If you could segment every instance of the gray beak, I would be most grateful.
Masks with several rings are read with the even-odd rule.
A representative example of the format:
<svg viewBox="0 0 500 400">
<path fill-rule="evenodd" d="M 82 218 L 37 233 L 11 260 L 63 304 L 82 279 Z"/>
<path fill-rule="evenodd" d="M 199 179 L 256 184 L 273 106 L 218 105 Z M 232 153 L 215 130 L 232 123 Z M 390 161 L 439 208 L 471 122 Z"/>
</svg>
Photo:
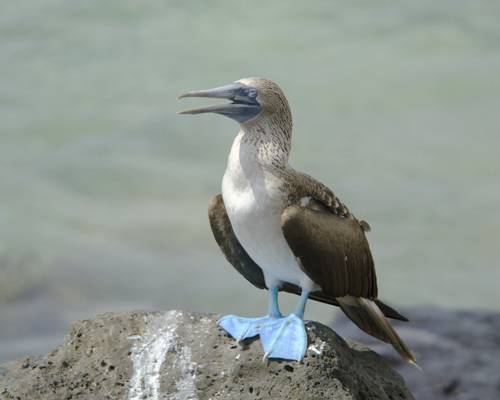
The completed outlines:
<svg viewBox="0 0 500 400">
<path fill-rule="evenodd" d="M 185 110 L 177 114 L 192 114 L 215 113 L 227 116 L 241 123 L 245 122 L 259 114 L 263 110 L 256 98 L 258 93 L 255 89 L 247 86 L 239 82 L 212 89 L 189 92 L 181 95 L 177 99 L 188 97 L 196 97 L 219 98 L 231 100 L 231 103 L 219 104 Z"/>
</svg>

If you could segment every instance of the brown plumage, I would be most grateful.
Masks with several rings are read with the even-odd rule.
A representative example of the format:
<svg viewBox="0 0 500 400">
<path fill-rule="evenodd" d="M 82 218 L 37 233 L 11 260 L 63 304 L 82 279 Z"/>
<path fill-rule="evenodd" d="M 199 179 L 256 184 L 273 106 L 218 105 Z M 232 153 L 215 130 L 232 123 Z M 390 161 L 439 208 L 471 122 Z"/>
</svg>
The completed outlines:
<svg viewBox="0 0 500 400">
<path fill-rule="evenodd" d="M 311 290 L 309 298 L 337 306 L 363 331 L 393 346 L 404 359 L 417 365 L 413 355 L 389 323 L 385 317 L 407 321 L 401 314 L 378 300 L 377 283 L 374 263 L 365 233 L 371 230 L 368 224 L 356 218 L 328 187 L 308 175 L 296 171 L 287 163 L 291 147 L 292 119 L 288 101 L 278 86 L 270 81 L 258 78 L 249 78 L 234 83 L 234 94 L 228 95 L 225 87 L 210 91 L 192 92 L 182 96 L 222 97 L 232 99 L 233 103 L 185 111 L 184 113 L 216 112 L 238 120 L 242 128 L 233 145 L 223 185 L 223 195 L 214 196 L 209 205 L 209 220 L 215 238 L 226 258 L 246 279 L 258 288 L 268 288 L 270 282 L 279 280 L 280 290 L 296 294 Z M 274 231 L 278 227 L 291 252 L 296 267 L 291 266 L 289 277 L 273 270 L 273 260 L 267 263 L 272 247 L 268 237 L 259 237 L 260 224 Z M 255 90 L 259 96 L 246 98 L 240 93 Z M 286 258 L 282 250 L 277 250 L 276 263 Z M 263 259 L 260 248 L 269 250 Z M 257 232 L 250 236 L 244 236 L 253 229 Z M 277 239 L 277 249 L 281 242 Z"/>
</svg>

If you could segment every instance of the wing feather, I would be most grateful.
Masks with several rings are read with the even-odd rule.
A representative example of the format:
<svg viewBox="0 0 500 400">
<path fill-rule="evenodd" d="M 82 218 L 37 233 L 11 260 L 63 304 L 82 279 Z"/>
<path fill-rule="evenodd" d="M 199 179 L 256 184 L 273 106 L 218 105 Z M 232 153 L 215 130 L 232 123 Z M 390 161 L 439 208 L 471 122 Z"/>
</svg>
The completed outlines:
<svg viewBox="0 0 500 400">
<path fill-rule="evenodd" d="M 229 263 L 252 284 L 260 289 L 265 289 L 266 287 L 262 269 L 255 263 L 244 249 L 236 237 L 231 225 L 221 194 L 213 197 L 209 203 L 208 212 L 210 224 L 215 239 Z"/>
<path fill-rule="evenodd" d="M 298 206 L 290 206 L 284 211 L 281 220 L 282 231 L 292 251 L 300 262 L 301 268 L 314 282 L 321 286 L 322 291 L 328 296 L 334 298 L 346 296 L 352 296 L 373 299 L 377 299 L 377 285 L 374 264 L 364 230 L 356 220 L 351 218 L 344 218 L 329 211 Z"/>
</svg>

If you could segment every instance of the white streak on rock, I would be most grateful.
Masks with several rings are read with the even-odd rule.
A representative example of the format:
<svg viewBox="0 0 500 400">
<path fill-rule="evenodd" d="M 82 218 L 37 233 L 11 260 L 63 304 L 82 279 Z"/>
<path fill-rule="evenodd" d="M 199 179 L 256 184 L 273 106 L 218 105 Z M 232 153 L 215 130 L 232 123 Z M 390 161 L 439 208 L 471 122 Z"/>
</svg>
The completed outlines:
<svg viewBox="0 0 500 400">
<path fill-rule="evenodd" d="M 322 342 L 321 346 L 319 348 L 315 345 L 311 344 L 308 348 L 308 350 L 310 350 L 314 352 L 319 355 L 321 355 L 324 349 L 326 342 Z"/>
<path fill-rule="evenodd" d="M 169 399 L 174 400 L 194 400 L 199 398 L 196 394 L 196 388 L 194 382 L 196 375 L 196 370 L 195 372 L 196 365 L 192 361 L 191 356 L 192 356 L 190 347 L 182 347 L 180 350 L 179 366 L 180 370 L 180 378 L 176 384 L 178 392 Z"/>
<path fill-rule="evenodd" d="M 177 329 L 180 323 L 181 312 L 173 310 L 166 313 L 162 316 L 155 315 L 145 316 L 144 321 L 146 330 L 142 335 L 132 336 L 127 339 L 134 340 L 130 357 L 133 363 L 134 370 L 128 397 L 129 400 L 141 400 L 145 399 L 158 400 L 160 395 L 160 370 L 170 348 L 177 345 Z M 181 378 L 177 385 L 179 392 L 170 399 L 197 399 L 194 383 L 194 365 L 191 361 L 191 351 L 187 346 L 180 349 L 180 360 Z"/>
</svg>

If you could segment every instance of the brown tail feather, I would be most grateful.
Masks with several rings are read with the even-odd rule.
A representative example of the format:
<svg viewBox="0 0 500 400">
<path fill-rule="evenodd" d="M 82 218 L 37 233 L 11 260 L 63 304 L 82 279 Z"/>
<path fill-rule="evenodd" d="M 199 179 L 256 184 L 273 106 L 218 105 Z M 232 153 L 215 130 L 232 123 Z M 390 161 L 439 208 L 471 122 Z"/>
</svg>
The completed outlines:
<svg viewBox="0 0 500 400">
<path fill-rule="evenodd" d="M 404 316 L 397 311 L 392 308 L 378 299 L 375 300 L 375 302 L 385 316 L 389 318 L 407 322 L 410 320 Z M 320 291 L 310 293 L 309 299 L 336 306 L 340 306 L 336 298 L 327 295 L 321 291 Z M 301 290 L 298 286 L 285 282 L 282 285 L 281 290 L 301 296 Z"/>
<path fill-rule="evenodd" d="M 376 298 L 375 302 L 378 307 L 386 317 L 406 322 L 409 322 L 409 319 L 402 315 L 397 311 L 381 301 L 377 299 Z"/>
<path fill-rule="evenodd" d="M 382 341 L 392 345 L 397 352 L 407 361 L 420 368 L 417 363 L 413 355 L 406 345 L 391 325 L 375 302 L 367 299 L 347 296 L 337 299 L 341 308 L 344 312 L 360 329 Z"/>
</svg>

